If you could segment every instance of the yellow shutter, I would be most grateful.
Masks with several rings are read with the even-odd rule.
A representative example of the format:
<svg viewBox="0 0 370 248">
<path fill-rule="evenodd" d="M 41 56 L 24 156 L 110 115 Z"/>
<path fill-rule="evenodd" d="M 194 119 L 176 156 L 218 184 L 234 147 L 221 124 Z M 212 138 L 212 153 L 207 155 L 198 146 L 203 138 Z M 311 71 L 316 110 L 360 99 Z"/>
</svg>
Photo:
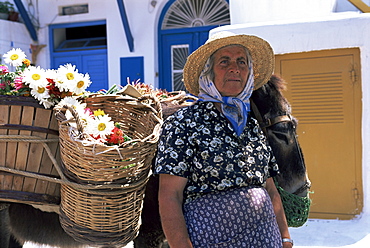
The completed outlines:
<svg viewBox="0 0 370 248">
<path fill-rule="evenodd" d="M 276 73 L 281 75 L 288 83 L 288 91 L 284 94 L 291 103 L 293 114 L 299 121 L 298 128 L 299 141 L 302 147 L 309 175 L 312 182 L 313 201 L 310 218 L 331 218 L 350 219 L 361 212 L 363 195 L 362 190 L 362 168 L 361 153 L 362 149 L 361 132 L 361 98 L 360 55 L 359 49 L 338 49 L 294 54 L 276 55 Z"/>
</svg>

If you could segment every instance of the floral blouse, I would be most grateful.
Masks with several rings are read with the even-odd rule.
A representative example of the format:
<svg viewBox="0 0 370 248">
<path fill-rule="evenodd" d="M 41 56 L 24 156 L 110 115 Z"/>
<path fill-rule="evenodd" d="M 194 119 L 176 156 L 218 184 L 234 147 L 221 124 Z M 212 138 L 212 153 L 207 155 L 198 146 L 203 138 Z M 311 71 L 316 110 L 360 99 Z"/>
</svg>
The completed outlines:
<svg viewBox="0 0 370 248">
<path fill-rule="evenodd" d="M 274 176 L 278 173 L 278 167 L 270 147 L 266 143 L 266 138 L 256 120 L 249 116 L 246 126 L 242 134 L 238 137 L 231 125 L 224 116 L 215 108 L 213 103 L 199 101 L 193 105 L 180 110 L 165 120 L 158 146 L 155 169 L 155 174 L 171 174 L 189 179 L 183 192 L 187 203 L 203 194 L 230 188 L 248 186 L 263 186 L 267 178 Z"/>
</svg>

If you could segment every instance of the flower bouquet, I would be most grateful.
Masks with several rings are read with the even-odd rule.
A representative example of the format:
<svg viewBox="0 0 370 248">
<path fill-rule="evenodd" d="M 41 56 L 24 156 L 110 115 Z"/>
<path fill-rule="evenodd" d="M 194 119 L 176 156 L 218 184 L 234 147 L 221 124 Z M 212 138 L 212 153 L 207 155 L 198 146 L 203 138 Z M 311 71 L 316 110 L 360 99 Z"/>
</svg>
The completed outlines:
<svg viewBox="0 0 370 248">
<path fill-rule="evenodd" d="M 91 83 L 89 75 L 85 74 L 79 73 L 75 66 L 70 64 L 61 65 L 57 70 L 49 69 L 46 70 L 40 67 L 32 66 L 26 56 L 24 52 L 18 48 L 11 50 L 3 56 L 4 58 L 4 62 L 15 68 L 14 72 L 10 71 L 8 66 L 4 65 L 0 65 L 0 95 L 13 96 L 23 96 L 27 97 L 31 96 L 37 100 L 45 109 L 49 109 L 59 102 L 65 97 L 74 95 L 75 96 L 83 94 Z"/>
<path fill-rule="evenodd" d="M 53 181 L 44 180 L 50 178 L 54 179 L 60 176 L 56 168 L 60 163 L 58 122 L 55 117 L 52 107 L 67 96 L 81 95 L 91 83 L 88 74 L 81 74 L 70 64 L 62 65 L 56 70 L 47 70 L 31 65 L 24 52 L 17 48 L 9 51 L 3 57 L 4 64 L 0 64 L 0 185 L 0 189 L 7 193 L 2 195 L 0 200 L 42 205 L 47 204 L 58 205 L 60 201 L 60 184 Z"/>
</svg>

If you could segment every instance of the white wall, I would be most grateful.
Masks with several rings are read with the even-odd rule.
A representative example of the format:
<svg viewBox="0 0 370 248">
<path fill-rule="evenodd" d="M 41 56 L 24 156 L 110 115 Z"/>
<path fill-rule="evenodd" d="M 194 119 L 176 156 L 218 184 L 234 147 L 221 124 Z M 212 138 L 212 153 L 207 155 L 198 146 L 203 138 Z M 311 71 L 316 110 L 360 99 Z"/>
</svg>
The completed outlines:
<svg viewBox="0 0 370 248">
<path fill-rule="evenodd" d="M 28 59 L 32 58 L 31 57 L 30 50 L 30 45 L 32 40 L 26 28 L 23 24 L 17 22 L 13 22 L 5 20 L 0 20 L 0 57 L 1 59 L 0 64 L 4 62 L 2 60 L 2 56 L 7 52 L 13 48 L 21 48 L 26 54 Z"/>
<path fill-rule="evenodd" d="M 156 74 L 157 70 L 157 25 L 161 9 L 168 0 L 158 0 L 155 7 L 152 6 L 150 0 L 123 0 L 125 4 L 126 12 L 132 35 L 134 39 L 134 51 L 130 52 L 122 22 L 118 6 L 116 0 L 39 0 L 38 7 L 39 11 L 34 11 L 26 5 L 28 1 L 22 0 L 25 6 L 40 22 L 40 28 L 38 32 L 39 40 L 39 44 L 49 44 L 49 32 L 48 27 L 52 24 L 69 23 L 102 20 L 106 20 L 107 30 L 108 64 L 108 75 L 109 85 L 120 84 L 120 57 L 129 57 L 144 56 L 144 76 L 146 84 L 153 84 L 158 85 Z M 58 15 L 58 7 L 64 6 L 86 4 L 87 2 L 89 6 L 89 13 L 76 15 L 63 16 Z M 38 58 L 38 64 L 43 67 L 50 68 L 50 55 L 48 46 L 41 51 Z M 36 0 L 32 0 L 34 6 L 36 6 Z M 123 79 L 125 83 L 127 79 Z"/>
<path fill-rule="evenodd" d="M 276 54 L 280 54 L 330 49 L 359 47 L 361 54 L 361 63 L 362 91 L 363 95 L 362 104 L 362 153 L 364 201 L 363 213 L 370 216 L 370 131 L 370 83 L 370 47 L 370 14 L 360 14 L 354 12 L 350 13 L 343 13 L 326 17 L 317 18 L 299 22 L 277 21 L 266 23 L 242 24 L 226 26 L 211 30 L 210 35 L 219 31 L 226 30 L 238 33 L 249 34 L 259 36 L 267 40 L 273 48 Z"/>
<path fill-rule="evenodd" d="M 310 17 L 325 16 L 332 13 L 336 4 L 336 0 L 260 0 L 230 0 L 231 24 L 236 24 L 258 22 L 262 22 L 280 20 L 299 19 L 303 17 Z"/>
</svg>

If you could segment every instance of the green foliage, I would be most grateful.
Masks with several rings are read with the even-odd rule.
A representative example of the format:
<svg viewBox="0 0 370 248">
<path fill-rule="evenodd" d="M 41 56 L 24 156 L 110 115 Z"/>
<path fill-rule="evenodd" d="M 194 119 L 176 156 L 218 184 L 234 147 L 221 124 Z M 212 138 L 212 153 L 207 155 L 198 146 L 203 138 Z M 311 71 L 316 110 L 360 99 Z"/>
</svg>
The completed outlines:
<svg viewBox="0 0 370 248">
<path fill-rule="evenodd" d="M 0 2 L 0 13 L 5 13 L 9 14 L 7 13 L 14 11 L 14 4 L 9 2 L 10 1 L 6 1 L 4 2 Z"/>
</svg>

